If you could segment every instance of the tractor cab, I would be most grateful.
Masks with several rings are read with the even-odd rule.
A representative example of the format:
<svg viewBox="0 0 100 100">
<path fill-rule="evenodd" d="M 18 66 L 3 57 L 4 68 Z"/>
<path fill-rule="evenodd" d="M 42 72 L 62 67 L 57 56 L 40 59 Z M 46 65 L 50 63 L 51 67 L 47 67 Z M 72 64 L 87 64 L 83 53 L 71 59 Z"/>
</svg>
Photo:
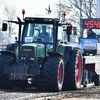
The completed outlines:
<svg viewBox="0 0 100 100">
<path fill-rule="evenodd" d="M 33 42 L 33 43 L 37 42 L 35 43 L 41 43 L 39 42 L 46 44 L 50 44 L 57 43 L 59 41 L 64 41 L 64 36 L 63 25 L 58 18 L 56 18 L 49 16 L 50 17 L 44 16 L 44 18 L 40 17 L 32 17 L 34 18 L 27 17 L 24 19 L 25 23 L 22 37 L 22 41 L 26 43 Z M 69 23 L 64 23 L 65 26 L 69 25 L 67 24 Z"/>
<path fill-rule="evenodd" d="M 51 16 L 48 16 L 44 15 L 46 16 L 41 17 L 43 16 L 27 17 L 24 19 L 24 26 L 22 36 L 22 52 L 28 47 L 29 49 L 29 45 L 31 48 L 33 45 L 34 49 L 34 53 L 36 49 L 37 50 L 40 50 L 40 54 L 39 52 L 38 56 L 36 56 L 37 54 L 37 52 L 36 52 L 34 57 L 41 57 L 45 58 L 43 57 L 48 56 L 48 53 L 46 52 L 56 52 L 56 50 L 57 44 L 61 44 L 64 43 L 64 33 L 63 29 L 62 24 L 61 24 L 59 19 Z M 67 26 L 66 22 L 65 25 Z"/>
<path fill-rule="evenodd" d="M 24 20 L 25 22 L 22 35 L 22 43 L 23 41 L 22 48 L 22 53 L 25 49 L 23 48 L 27 48 L 27 46 L 31 48 L 33 46 L 35 50 L 34 49 L 34 53 L 36 49 L 37 50 L 41 51 L 40 52 L 40 54 L 36 54 L 36 52 L 34 56 L 35 57 L 43 57 L 47 55 L 47 52 L 51 52 L 55 49 L 53 49 L 55 45 L 54 46 L 54 41 L 56 34 L 54 34 L 56 31 L 54 25 L 55 27 L 54 23 L 57 21 L 55 19 L 55 22 L 53 18 L 39 18 L 35 17 L 29 18 L 31 17 L 26 17 Z M 26 50 L 24 53 L 27 52 Z"/>
</svg>

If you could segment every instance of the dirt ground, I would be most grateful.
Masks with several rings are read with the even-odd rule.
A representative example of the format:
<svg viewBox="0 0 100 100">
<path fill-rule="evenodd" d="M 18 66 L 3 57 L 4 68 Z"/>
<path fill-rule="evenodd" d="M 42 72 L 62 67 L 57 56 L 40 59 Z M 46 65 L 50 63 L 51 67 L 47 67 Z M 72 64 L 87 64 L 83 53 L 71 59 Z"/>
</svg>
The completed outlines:
<svg viewBox="0 0 100 100">
<path fill-rule="evenodd" d="M 87 88 L 83 89 L 74 91 L 69 91 L 53 92 L 48 92 L 43 89 L 37 89 L 33 88 L 29 89 L 22 89 L 18 88 L 10 89 L 0 89 L 0 100 L 100 100 L 100 86 L 93 86 L 95 87 Z"/>
</svg>

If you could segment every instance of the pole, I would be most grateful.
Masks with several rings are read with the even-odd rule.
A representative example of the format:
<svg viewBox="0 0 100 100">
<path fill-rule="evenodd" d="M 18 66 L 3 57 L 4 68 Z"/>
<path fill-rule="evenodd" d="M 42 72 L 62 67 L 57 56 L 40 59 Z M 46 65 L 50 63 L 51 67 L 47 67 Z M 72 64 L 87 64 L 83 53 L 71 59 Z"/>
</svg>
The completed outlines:
<svg viewBox="0 0 100 100">
<path fill-rule="evenodd" d="M 90 19 L 91 17 L 91 6 L 92 2 L 93 1 L 89 0 L 90 4 L 89 16 Z"/>
<path fill-rule="evenodd" d="M 80 19 L 80 37 L 82 37 L 82 25 L 81 20 L 83 19 Z M 82 0 L 80 0 L 80 17 L 82 17 L 82 10 L 81 12 L 82 4 Z"/>
<path fill-rule="evenodd" d="M 19 29 L 18 40 L 18 56 L 20 60 L 20 44 L 21 32 L 21 21 L 19 17 L 17 17 L 19 25 Z"/>
<path fill-rule="evenodd" d="M 98 0 L 97 0 L 97 4 L 96 13 L 96 18 L 100 18 L 100 1 Z"/>
<path fill-rule="evenodd" d="M 68 33 L 68 42 L 70 42 L 70 33 Z"/>
</svg>

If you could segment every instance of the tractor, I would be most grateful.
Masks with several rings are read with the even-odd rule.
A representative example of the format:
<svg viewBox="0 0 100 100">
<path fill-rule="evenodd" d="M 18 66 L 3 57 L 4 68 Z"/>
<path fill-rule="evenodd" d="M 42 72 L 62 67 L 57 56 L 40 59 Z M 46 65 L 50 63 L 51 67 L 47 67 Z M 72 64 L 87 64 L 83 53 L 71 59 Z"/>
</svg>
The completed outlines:
<svg viewBox="0 0 100 100">
<path fill-rule="evenodd" d="M 76 45 L 71 45 L 64 41 L 64 33 L 68 33 L 68 41 L 70 41 L 69 36 L 70 38 L 70 33 L 73 27 L 69 28 L 69 23 L 65 23 L 60 21 L 60 19 L 56 18 L 53 16 L 42 16 L 28 17 L 24 17 L 25 10 L 22 11 L 23 15 L 23 21 L 18 17 L 17 16 L 18 21 L 14 21 L 4 20 L 2 30 L 5 31 L 7 30 L 7 24 L 6 22 L 18 24 L 19 28 L 18 39 L 16 37 L 16 42 L 7 46 L 6 51 L 0 51 L 0 88 L 6 88 L 19 87 L 23 88 L 32 87 L 43 87 L 48 91 L 53 91 L 70 90 L 74 90 L 79 89 L 85 86 L 86 82 L 84 81 L 88 80 L 88 75 L 85 70 L 85 61 L 80 48 Z M 42 34 L 43 30 L 42 29 L 45 25 L 46 31 L 46 33 L 43 38 Z M 63 28 L 63 26 L 66 26 L 66 29 Z"/>
</svg>

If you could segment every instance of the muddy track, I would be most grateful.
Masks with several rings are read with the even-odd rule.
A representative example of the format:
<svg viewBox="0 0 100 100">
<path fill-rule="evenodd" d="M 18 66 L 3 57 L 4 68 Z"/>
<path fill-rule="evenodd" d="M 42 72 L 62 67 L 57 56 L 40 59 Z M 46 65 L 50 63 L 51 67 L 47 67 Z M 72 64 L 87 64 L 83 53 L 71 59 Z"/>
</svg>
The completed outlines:
<svg viewBox="0 0 100 100">
<path fill-rule="evenodd" d="M 73 91 L 69 91 L 53 92 L 48 92 L 43 89 L 34 89 L 36 88 L 26 89 L 17 88 L 9 89 L 0 89 L 0 100 L 70 100 L 70 99 L 74 100 L 78 100 L 79 97 L 79 100 L 83 99 L 82 100 L 84 99 L 82 98 L 90 99 L 94 100 L 97 99 L 99 100 L 100 98 L 100 94 L 99 96 L 100 92 L 100 86 L 95 86 L 91 88 L 87 88 L 80 90 Z M 75 99 L 72 99 L 73 98 Z"/>
</svg>

